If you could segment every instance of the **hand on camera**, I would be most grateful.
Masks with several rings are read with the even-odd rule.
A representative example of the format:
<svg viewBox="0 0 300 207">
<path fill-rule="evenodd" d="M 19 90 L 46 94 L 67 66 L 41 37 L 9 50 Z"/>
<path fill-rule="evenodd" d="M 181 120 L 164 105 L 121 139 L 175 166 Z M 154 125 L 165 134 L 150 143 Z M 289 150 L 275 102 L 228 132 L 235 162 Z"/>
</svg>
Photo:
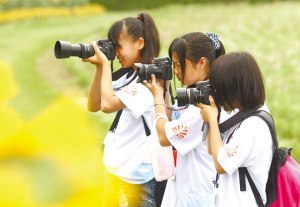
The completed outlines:
<svg viewBox="0 0 300 207">
<path fill-rule="evenodd" d="M 163 86 L 160 84 L 163 84 L 163 81 L 161 80 L 157 81 L 155 76 L 153 73 L 151 76 L 151 80 L 145 81 L 143 82 L 146 87 L 150 90 L 154 97 L 155 96 L 161 96 L 159 95 L 163 96 Z"/>
<path fill-rule="evenodd" d="M 95 52 L 94 56 L 87 58 L 81 60 L 84 62 L 89 62 L 97 66 L 100 66 L 100 68 L 104 68 L 102 67 L 106 64 L 110 65 L 108 60 L 104 53 L 100 51 L 99 47 L 97 46 L 96 42 L 93 42 L 92 44 L 95 51 Z"/>
<path fill-rule="evenodd" d="M 218 109 L 216 105 L 212 96 L 210 95 L 209 97 L 210 105 L 206 105 L 201 103 L 196 106 L 201 109 L 200 113 L 203 119 L 206 123 L 210 123 L 214 121 L 217 121 L 218 113 Z"/>
</svg>

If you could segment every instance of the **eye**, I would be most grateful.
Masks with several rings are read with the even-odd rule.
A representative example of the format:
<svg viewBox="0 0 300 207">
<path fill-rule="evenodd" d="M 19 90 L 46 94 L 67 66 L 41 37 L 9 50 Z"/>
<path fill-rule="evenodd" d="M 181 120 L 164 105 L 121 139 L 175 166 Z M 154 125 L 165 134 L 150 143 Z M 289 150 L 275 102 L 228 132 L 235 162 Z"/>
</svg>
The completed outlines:
<svg viewBox="0 0 300 207">
<path fill-rule="evenodd" d="M 181 65 L 178 63 L 173 61 L 173 67 L 179 67 L 180 69 Z"/>
</svg>

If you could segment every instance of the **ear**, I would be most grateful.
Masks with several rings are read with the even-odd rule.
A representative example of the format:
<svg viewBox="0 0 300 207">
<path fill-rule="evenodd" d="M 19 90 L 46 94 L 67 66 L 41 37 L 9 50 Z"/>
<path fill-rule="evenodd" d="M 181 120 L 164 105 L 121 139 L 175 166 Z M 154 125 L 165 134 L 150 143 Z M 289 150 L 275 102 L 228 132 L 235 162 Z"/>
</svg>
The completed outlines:
<svg viewBox="0 0 300 207">
<path fill-rule="evenodd" d="M 207 59 L 205 57 L 201 57 L 198 62 L 200 64 L 200 68 L 205 68 L 207 64 Z"/>
<path fill-rule="evenodd" d="M 144 38 L 140 37 L 137 41 L 139 51 L 140 49 L 141 51 L 144 47 L 145 41 L 144 43 Z"/>
</svg>

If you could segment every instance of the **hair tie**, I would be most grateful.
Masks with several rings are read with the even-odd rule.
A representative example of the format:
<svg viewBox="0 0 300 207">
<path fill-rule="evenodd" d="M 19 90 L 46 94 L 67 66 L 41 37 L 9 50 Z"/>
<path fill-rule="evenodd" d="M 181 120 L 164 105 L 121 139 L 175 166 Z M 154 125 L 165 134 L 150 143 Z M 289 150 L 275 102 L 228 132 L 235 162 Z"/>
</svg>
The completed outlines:
<svg viewBox="0 0 300 207">
<path fill-rule="evenodd" d="M 140 15 L 136 18 L 138 19 L 143 22 L 144 22 L 144 19 L 142 15 Z"/>
<path fill-rule="evenodd" d="M 212 44 L 215 49 L 216 50 L 220 49 L 220 45 L 221 47 L 219 39 L 219 35 L 212 32 L 208 32 L 204 34 L 211 40 Z"/>
</svg>

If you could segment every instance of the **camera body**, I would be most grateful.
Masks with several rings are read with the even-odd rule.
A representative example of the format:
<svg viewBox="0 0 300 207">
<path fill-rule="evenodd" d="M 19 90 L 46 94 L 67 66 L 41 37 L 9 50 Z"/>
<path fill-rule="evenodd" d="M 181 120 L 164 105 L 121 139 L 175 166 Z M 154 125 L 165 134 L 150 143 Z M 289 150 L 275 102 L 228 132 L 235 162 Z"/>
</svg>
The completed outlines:
<svg viewBox="0 0 300 207">
<path fill-rule="evenodd" d="M 157 79 L 167 80 L 171 80 L 172 78 L 172 62 L 170 58 L 168 57 L 164 57 L 160 58 L 154 58 L 153 63 L 154 64 L 147 64 L 135 63 L 135 67 L 136 66 L 139 68 L 137 72 L 139 77 L 142 81 L 145 80 L 149 80 L 151 79 L 151 75 L 154 74 Z"/>
<path fill-rule="evenodd" d="M 176 89 L 177 93 L 177 100 L 178 106 L 196 105 L 197 104 L 201 103 L 209 105 L 210 104 L 209 100 L 209 96 L 212 95 L 213 97 L 215 96 L 215 92 L 213 88 L 211 86 L 208 80 L 204 81 L 200 81 L 196 83 L 196 87 L 194 88 L 178 88 Z"/>
<path fill-rule="evenodd" d="M 71 56 L 76 56 L 80 58 L 85 58 L 92 57 L 95 53 L 94 49 L 92 44 L 86 44 L 82 43 L 76 44 L 70 44 L 69 42 L 63 41 L 57 41 L 55 44 L 54 50 L 55 56 L 57 59 L 65 58 L 69 58 Z M 101 51 L 105 54 L 108 60 L 114 60 L 116 55 L 115 52 L 114 44 L 107 39 L 101 39 L 96 42 L 100 50 Z"/>
</svg>

